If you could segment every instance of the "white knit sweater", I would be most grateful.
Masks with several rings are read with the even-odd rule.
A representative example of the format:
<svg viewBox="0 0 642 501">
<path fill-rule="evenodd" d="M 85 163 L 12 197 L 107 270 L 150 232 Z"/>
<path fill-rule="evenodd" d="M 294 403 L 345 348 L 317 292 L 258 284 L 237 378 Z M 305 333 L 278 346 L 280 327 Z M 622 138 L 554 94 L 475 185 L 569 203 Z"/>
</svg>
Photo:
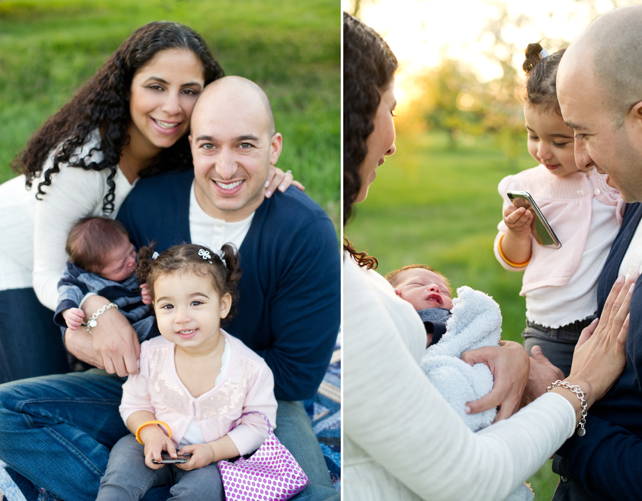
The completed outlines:
<svg viewBox="0 0 642 501">
<path fill-rule="evenodd" d="M 398 298 L 389 284 L 378 273 L 360 268 L 347 256 L 344 260 L 344 395 L 343 492 L 350 501 L 391 500 L 503 500 L 522 482 L 535 472 L 574 431 L 575 413 L 571 404 L 562 396 L 549 392 L 512 417 L 473 434 L 420 370 L 419 361 L 425 349 L 426 334 L 419 317 L 410 304 Z"/>
<path fill-rule="evenodd" d="M 34 180 L 32 191 L 25 190 L 25 176 L 20 176 L 0 185 L 0 290 L 33 287 L 40 301 L 54 311 L 57 304 L 57 284 L 62 275 L 68 257 L 65 251 L 65 244 L 69 230 L 75 221 L 82 217 L 92 215 L 102 215 L 103 198 L 108 191 L 106 180 L 111 170 L 87 171 L 62 165 L 59 173 L 53 175 L 51 186 L 43 188 L 46 192 L 41 201 L 35 199 L 39 179 Z M 110 215 L 113 219 L 125 198 L 133 187 L 119 171 L 114 179 L 116 185 L 114 210 Z M 80 157 L 87 155 L 92 147 L 97 146 L 101 139 L 96 130 L 78 153 Z M 102 159 L 102 153 L 94 152 L 91 158 L 97 162 Z M 45 163 L 44 170 L 51 166 L 52 158 Z"/>
</svg>

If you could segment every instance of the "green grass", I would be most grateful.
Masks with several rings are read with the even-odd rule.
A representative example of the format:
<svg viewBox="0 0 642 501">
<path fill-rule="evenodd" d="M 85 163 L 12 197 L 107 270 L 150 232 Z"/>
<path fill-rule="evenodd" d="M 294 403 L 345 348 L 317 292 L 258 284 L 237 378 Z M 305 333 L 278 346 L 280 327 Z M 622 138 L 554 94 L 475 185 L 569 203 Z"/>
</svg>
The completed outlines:
<svg viewBox="0 0 642 501">
<path fill-rule="evenodd" d="M 259 83 L 271 98 L 278 130 L 284 135 L 284 149 L 278 165 L 285 170 L 291 169 L 297 179 L 305 184 L 309 195 L 328 211 L 336 225 L 339 220 L 340 160 L 340 6 L 336 0 L 314 0 L 306 2 L 282 2 L 275 0 L 215 0 L 142 0 L 135 2 L 124 0 L 0 0 L 0 183 L 14 176 L 8 165 L 16 153 L 24 148 L 28 139 L 47 117 L 56 112 L 97 69 L 133 30 L 151 21 L 170 20 L 188 25 L 201 34 L 228 75 L 242 75 Z"/>
<path fill-rule="evenodd" d="M 500 304 L 503 316 L 503 338 L 520 342 L 525 322 L 525 301 L 519 296 L 522 274 L 505 271 L 494 258 L 493 244 L 502 210 L 502 202 L 496 188 L 502 177 L 536 165 L 525 149 L 513 168 L 490 138 L 463 141 L 456 150 L 449 150 L 446 136 L 438 133 L 425 134 L 401 132 L 397 140 L 397 153 L 377 169 L 377 179 L 370 188 L 367 200 L 356 207 L 356 215 L 349 223 L 346 234 L 358 250 L 365 250 L 379 259 L 379 272 L 383 274 L 407 264 L 422 263 L 430 265 L 448 277 L 454 289 L 464 284 L 490 294 Z M 536 500 L 550 500 L 557 480 L 547 463 L 531 480 Z"/>
</svg>

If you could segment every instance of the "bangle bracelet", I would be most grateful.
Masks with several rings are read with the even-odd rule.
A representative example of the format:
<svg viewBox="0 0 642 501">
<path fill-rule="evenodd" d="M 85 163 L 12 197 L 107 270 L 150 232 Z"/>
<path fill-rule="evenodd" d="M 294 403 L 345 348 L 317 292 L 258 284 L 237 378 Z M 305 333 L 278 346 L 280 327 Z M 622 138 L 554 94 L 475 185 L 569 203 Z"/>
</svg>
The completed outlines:
<svg viewBox="0 0 642 501">
<path fill-rule="evenodd" d="M 528 265 L 530 261 L 530 259 L 525 262 L 521 263 L 514 263 L 507 259 L 503 252 L 501 247 L 501 243 L 505 235 L 506 234 L 502 234 L 500 237 L 498 244 L 498 250 L 500 255 L 505 262 L 511 266 L 517 268 L 524 267 Z"/>
<path fill-rule="evenodd" d="M 584 436 L 586 432 L 585 429 L 588 405 L 585 398 L 584 393 L 579 385 L 572 385 L 566 381 L 557 380 L 549 385 L 546 390 L 548 392 L 552 390 L 555 387 L 559 386 L 567 389 L 574 393 L 580 401 L 581 411 L 581 418 L 575 428 L 579 428 L 577 432 L 578 437 Z"/>
<path fill-rule="evenodd" d="M 154 424 L 158 424 L 164 426 L 167 430 L 168 434 L 168 438 L 172 439 L 171 438 L 172 434 L 171 433 L 171 429 L 168 424 L 162 421 L 155 420 L 151 420 L 145 422 L 138 427 L 136 431 L 136 438 L 138 442 L 142 445 L 144 445 L 144 444 L 141 440 L 139 434 L 141 429 L 146 426 Z"/>
<path fill-rule="evenodd" d="M 113 307 L 118 309 L 118 306 L 114 303 L 110 303 L 110 304 L 103 306 L 92 315 L 87 323 L 87 327 L 86 328 L 88 333 L 91 334 L 91 329 L 97 326 L 97 318 L 104 313 L 109 309 Z"/>
</svg>

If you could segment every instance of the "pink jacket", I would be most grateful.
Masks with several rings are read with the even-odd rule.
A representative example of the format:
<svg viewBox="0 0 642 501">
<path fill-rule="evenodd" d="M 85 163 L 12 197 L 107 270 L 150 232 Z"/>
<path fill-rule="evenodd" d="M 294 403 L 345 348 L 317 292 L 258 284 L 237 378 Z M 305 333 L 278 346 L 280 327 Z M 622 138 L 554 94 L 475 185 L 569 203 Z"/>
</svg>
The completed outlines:
<svg viewBox="0 0 642 501">
<path fill-rule="evenodd" d="M 222 381 L 208 392 L 197 398 L 193 397 L 178 377 L 174 362 L 174 344 L 160 336 L 144 342 L 141 346 L 139 375 L 130 375 L 123 387 L 123 396 L 119 410 L 125 423 L 131 414 L 142 409 L 154 413 L 156 419 L 167 423 L 171 427 L 173 443 L 178 447 L 191 421 L 195 420 L 202 430 L 206 442 L 214 441 L 228 434 L 242 455 L 252 452 L 260 446 L 267 436 L 267 426 L 261 415 L 253 414 L 243 417 L 237 427 L 230 432 L 231 425 L 245 413 L 258 410 L 267 417 L 274 429 L 276 417 L 277 403 L 273 393 L 274 383 L 272 372 L 263 359 L 237 339 L 223 331 L 232 350 L 231 357 Z"/>
<path fill-rule="evenodd" d="M 498 226 L 499 232 L 494 243 L 494 250 L 497 259 L 504 268 L 511 271 L 525 271 L 520 295 L 524 295 L 533 290 L 545 286 L 565 286 L 579 267 L 586 243 L 590 227 L 593 197 L 603 204 L 611 206 L 616 213 L 618 224 L 621 224 L 625 202 L 621 199 L 617 190 L 608 186 L 605 181 L 606 176 L 598 173 L 593 168 L 589 173 L 577 172 L 561 178 L 551 174 L 542 164 L 514 175 L 505 177 L 499 184 L 498 191 L 504 200 L 503 209 L 512 204 L 506 194 L 508 190 L 527 191 L 532 195 L 561 242 L 563 247 L 556 249 L 541 246 L 533 239 L 531 259 L 528 265 L 524 268 L 513 267 L 504 261 L 498 250 L 499 239 L 508 230 L 502 219 Z M 588 179 L 592 186 L 591 190 Z"/>
</svg>

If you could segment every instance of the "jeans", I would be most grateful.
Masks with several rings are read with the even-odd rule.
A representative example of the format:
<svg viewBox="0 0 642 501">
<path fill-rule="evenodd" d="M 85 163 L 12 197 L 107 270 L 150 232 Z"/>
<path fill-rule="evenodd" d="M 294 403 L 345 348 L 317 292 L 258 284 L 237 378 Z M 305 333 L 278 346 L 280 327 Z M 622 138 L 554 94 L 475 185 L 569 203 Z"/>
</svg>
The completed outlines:
<svg viewBox="0 0 642 501">
<path fill-rule="evenodd" d="M 65 372 L 69 370 L 66 351 L 63 345 L 60 328 L 53 323 L 53 312 L 40 303 L 32 288 L 0 290 L 0 383 L 21 379 Z"/>
<path fill-rule="evenodd" d="M 0 385 L 0 459 L 31 482 L 51 492 L 66 501 L 95 500 L 101 479 L 105 472 L 110 450 L 120 438 L 129 433 L 118 413 L 124 379 L 108 375 L 103 371 L 93 369 L 87 372 L 41 377 Z M 326 499 L 340 500 L 339 493 L 333 489 L 328 471 L 316 437 L 312 430 L 309 418 L 300 402 L 279 401 L 275 434 L 292 453 L 310 479 L 310 485 L 293 499 L 314 501 Z M 150 499 L 159 488 L 153 488 L 144 499 Z"/>
<path fill-rule="evenodd" d="M 555 329 L 539 325 L 527 320 L 527 326 L 522 335 L 524 339 L 524 346 L 529 356 L 532 348 L 537 345 L 542 349 L 542 353 L 548 358 L 551 363 L 562 371 L 567 378 L 570 373 L 571 365 L 575 346 L 581 334 L 582 329 L 592 322 L 595 317 L 594 315 L 580 321 Z"/>
<path fill-rule="evenodd" d="M 171 464 L 167 464 L 161 468 L 156 470 L 149 468 L 144 462 L 144 446 L 139 443 L 134 436 L 130 433 L 119 440 L 113 448 L 110 454 L 106 472 L 101 481 L 97 501 L 118 501 L 139 500 L 152 486 L 170 484 L 171 500 L 185 500 L 224 501 L 223 487 L 217 465 L 213 463 L 205 467 L 187 471 L 182 470 Z"/>
</svg>

